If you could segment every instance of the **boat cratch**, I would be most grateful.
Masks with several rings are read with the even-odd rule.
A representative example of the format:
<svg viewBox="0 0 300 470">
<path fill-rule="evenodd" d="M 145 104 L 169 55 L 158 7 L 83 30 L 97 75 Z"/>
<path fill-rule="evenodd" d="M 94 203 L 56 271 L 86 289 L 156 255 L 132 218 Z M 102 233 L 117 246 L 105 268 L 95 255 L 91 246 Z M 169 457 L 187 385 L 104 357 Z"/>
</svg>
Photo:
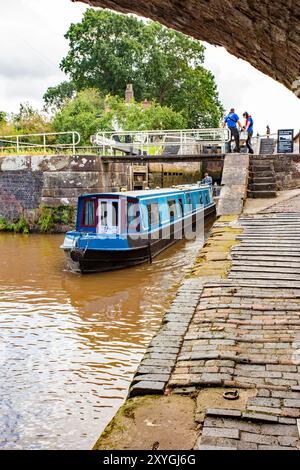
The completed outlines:
<svg viewBox="0 0 300 470">
<path fill-rule="evenodd" d="M 205 217 L 215 212 L 215 204 L 213 199 L 211 185 L 184 185 L 166 189 L 104 193 L 83 195 L 79 197 L 78 202 L 76 231 L 67 232 L 62 248 L 66 255 L 68 269 L 74 272 L 85 273 L 100 272 L 132 266 L 148 261 L 178 240 L 184 238 L 193 238 L 203 230 Z"/>
</svg>

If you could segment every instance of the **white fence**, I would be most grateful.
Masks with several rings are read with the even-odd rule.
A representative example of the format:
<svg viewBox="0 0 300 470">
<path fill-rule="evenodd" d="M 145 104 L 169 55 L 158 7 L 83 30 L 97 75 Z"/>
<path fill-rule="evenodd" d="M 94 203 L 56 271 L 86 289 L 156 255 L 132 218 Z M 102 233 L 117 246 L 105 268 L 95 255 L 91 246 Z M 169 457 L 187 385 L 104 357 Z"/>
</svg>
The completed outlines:
<svg viewBox="0 0 300 470">
<path fill-rule="evenodd" d="M 228 129 L 200 129 L 178 130 L 133 131 L 113 132 L 99 132 L 95 135 L 91 137 L 91 143 L 96 147 L 102 150 L 104 156 L 107 152 L 111 154 L 119 152 L 136 155 L 146 154 L 149 155 L 160 155 L 165 154 L 176 155 L 187 155 L 191 154 L 202 153 L 205 147 L 215 147 L 225 154 L 226 144 L 230 138 L 230 134 Z"/>
<path fill-rule="evenodd" d="M 19 152 L 25 149 L 43 149 L 45 152 L 50 149 L 58 150 L 65 149 L 71 149 L 74 155 L 76 151 L 76 148 L 80 142 L 81 138 L 79 133 L 75 131 L 68 132 L 46 133 L 24 134 L 4 136 L 0 136 L 0 149 L 7 150 L 15 150 Z M 59 139 L 61 137 L 66 140 L 70 142 L 60 142 Z"/>
</svg>

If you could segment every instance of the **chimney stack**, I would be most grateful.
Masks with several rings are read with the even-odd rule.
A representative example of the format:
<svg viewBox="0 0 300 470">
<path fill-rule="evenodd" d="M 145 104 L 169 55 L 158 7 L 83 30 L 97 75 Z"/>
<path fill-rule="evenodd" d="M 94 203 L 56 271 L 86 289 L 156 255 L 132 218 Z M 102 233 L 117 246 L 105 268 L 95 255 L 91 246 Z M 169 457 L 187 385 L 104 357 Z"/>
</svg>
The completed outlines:
<svg viewBox="0 0 300 470">
<path fill-rule="evenodd" d="M 133 100 L 134 100 L 134 96 L 133 85 L 131 84 L 127 84 L 125 94 L 125 100 L 127 104 Z"/>
</svg>

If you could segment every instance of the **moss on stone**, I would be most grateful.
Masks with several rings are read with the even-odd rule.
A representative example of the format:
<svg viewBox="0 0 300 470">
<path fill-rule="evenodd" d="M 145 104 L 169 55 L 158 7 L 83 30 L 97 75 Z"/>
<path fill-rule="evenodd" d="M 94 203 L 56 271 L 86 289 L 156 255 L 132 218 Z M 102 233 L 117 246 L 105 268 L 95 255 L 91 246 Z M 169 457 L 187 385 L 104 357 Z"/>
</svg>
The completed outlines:
<svg viewBox="0 0 300 470">
<path fill-rule="evenodd" d="M 237 220 L 237 216 L 227 216 L 219 219 L 217 223 L 213 228 L 211 232 L 211 235 L 200 252 L 191 271 L 191 276 L 196 277 L 217 276 L 223 278 L 225 278 L 231 267 L 230 251 L 233 246 L 239 244 L 237 237 L 243 231 L 241 227 L 236 226 Z"/>
<path fill-rule="evenodd" d="M 169 396 L 159 395 L 149 395 L 145 396 L 128 399 L 105 429 L 94 446 L 93 450 L 151 450 L 154 444 L 158 443 L 161 450 L 187 450 L 193 448 L 197 435 L 197 426 L 194 419 L 195 413 L 195 401 L 192 397 L 188 396 L 173 395 Z"/>
</svg>

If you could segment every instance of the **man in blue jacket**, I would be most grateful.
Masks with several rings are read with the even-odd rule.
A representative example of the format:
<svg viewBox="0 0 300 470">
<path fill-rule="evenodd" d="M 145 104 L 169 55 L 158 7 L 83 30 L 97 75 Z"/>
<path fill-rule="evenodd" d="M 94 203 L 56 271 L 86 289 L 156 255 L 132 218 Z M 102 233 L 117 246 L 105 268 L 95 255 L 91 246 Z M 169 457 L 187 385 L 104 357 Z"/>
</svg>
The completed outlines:
<svg viewBox="0 0 300 470">
<path fill-rule="evenodd" d="M 242 127 L 239 118 L 239 116 L 235 113 L 235 109 L 233 108 L 232 107 L 229 113 L 225 118 L 224 122 L 223 127 L 227 126 L 230 132 L 229 151 L 230 154 L 231 152 L 231 144 L 233 137 L 235 141 L 235 147 L 234 152 L 240 153 L 240 135 L 237 126 L 237 124 L 241 130 Z"/>
<path fill-rule="evenodd" d="M 247 138 L 246 145 L 250 154 L 253 154 L 254 152 L 252 146 L 252 142 L 251 142 L 254 130 L 254 123 L 253 119 L 249 113 L 247 112 L 246 111 L 243 115 L 246 121 L 243 129 L 247 132 Z"/>
</svg>

